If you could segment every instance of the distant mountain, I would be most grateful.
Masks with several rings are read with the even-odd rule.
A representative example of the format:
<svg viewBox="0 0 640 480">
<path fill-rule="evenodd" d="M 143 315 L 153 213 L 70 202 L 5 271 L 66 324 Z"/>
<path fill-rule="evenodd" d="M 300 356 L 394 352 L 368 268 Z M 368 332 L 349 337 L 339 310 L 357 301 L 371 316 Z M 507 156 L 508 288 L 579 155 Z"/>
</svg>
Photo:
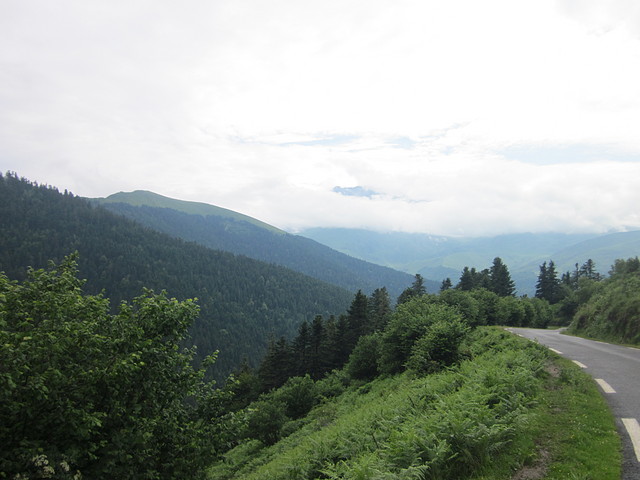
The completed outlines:
<svg viewBox="0 0 640 480">
<path fill-rule="evenodd" d="M 27 267 L 44 268 L 50 259 L 59 262 L 66 255 L 78 250 L 80 278 L 87 278 L 85 291 L 94 295 L 103 291 L 115 309 L 123 299 L 128 301 L 142 294 L 143 286 L 157 291 L 166 290 L 170 296 L 180 299 L 196 297 L 201 310 L 199 318 L 191 330 L 192 339 L 202 355 L 221 350 L 214 372 L 217 378 L 224 377 L 247 356 L 254 364 L 261 359 L 270 335 L 293 337 L 303 319 L 310 321 L 317 315 L 343 314 L 353 299 L 353 293 L 286 268 L 227 252 L 217 251 L 155 231 L 91 203 L 85 199 L 32 183 L 12 175 L 0 176 L 0 268 L 10 279 L 21 280 L 25 278 Z"/>
<path fill-rule="evenodd" d="M 113 194 L 106 198 L 94 199 L 103 204 L 123 203 L 135 206 L 142 206 L 172 209 L 181 212 L 192 215 L 220 217 L 231 221 L 240 222 L 245 222 L 277 234 L 285 234 L 285 232 L 268 224 L 246 215 L 241 214 L 237 212 L 205 203 L 179 200 L 169 198 L 149 191 L 139 190 L 132 192 L 121 192 Z"/>
<path fill-rule="evenodd" d="M 540 259 L 519 267 L 514 274 L 514 279 L 518 279 L 524 285 L 533 285 L 529 291 L 535 293 L 535 285 L 539 271 L 539 265 L 545 260 L 553 260 L 559 275 L 566 272 L 575 270 L 577 264 L 582 265 L 586 260 L 590 259 L 594 261 L 597 271 L 606 276 L 616 259 L 627 259 L 633 257 L 640 256 L 640 231 L 632 231 L 607 234 L 585 240 L 559 250 L 555 252 L 546 259 Z"/>
<path fill-rule="evenodd" d="M 321 280 L 355 292 L 360 289 L 369 294 L 377 288 L 385 286 L 394 300 L 414 280 L 409 274 L 361 260 L 337 251 L 308 238 L 290 234 L 253 218 L 228 210 L 208 204 L 176 200 L 146 191 L 136 191 L 127 193 L 117 193 L 106 198 L 93 200 L 108 209 L 156 230 L 215 249 L 226 251 L 283 266 Z M 440 283 L 432 282 L 426 286 L 431 291 L 436 291 Z"/>
<path fill-rule="evenodd" d="M 449 277 L 455 284 L 458 280 L 463 267 L 489 268 L 494 257 L 500 257 L 508 267 L 520 294 L 533 295 L 540 265 L 545 261 L 553 260 L 559 273 L 574 269 L 575 262 L 581 264 L 590 258 L 595 261 L 597 269 L 605 275 L 615 259 L 633 257 L 640 254 L 640 232 L 631 232 L 602 235 L 593 234 L 527 233 L 475 238 L 459 238 L 395 232 L 385 233 L 353 229 L 314 228 L 299 233 L 355 257 L 408 272 L 417 272 L 427 278 L 439 280 Z"/>
</svg>

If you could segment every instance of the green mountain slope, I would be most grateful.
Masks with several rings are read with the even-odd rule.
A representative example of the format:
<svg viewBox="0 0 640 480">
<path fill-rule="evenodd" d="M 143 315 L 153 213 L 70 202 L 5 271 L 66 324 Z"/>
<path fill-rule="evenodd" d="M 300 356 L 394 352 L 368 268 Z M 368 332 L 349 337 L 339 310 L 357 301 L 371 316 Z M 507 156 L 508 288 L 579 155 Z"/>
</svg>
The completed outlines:
<svg viewBox="0 0 640 480">
<path fill-rule="evenodd" d="M 87 279 L 85 291 L 92 294 L 104 291 L 114 305 L 140 295 L 144 286 L 159 291 L 165 288 L 170 295 L 180 299 L 197 297 L 202 312 L 191 332 L 194 342 L 204 355 L 219 348 L 221 354 L 215 366 L 217 378 L 228 374 L 246 356 L 254 362 L 262 357 L 270 334 L 293 336 L 302 320 L 312 320 L 315 315 L 341 314 L 346 310 L 353 296 L 351 292 L 284 268 L 226 252 L 216 251 L 154 231 L 90 203 L 84 199 L 43 186 L 38 186 L 12 175 L 0 176 L 0 269 L 11 279 L 24 280 L 26 267 L 43 268 L 49 260 L 59 261 L 74 250 L 80 252 L 79 267 L 81 277 Z"/>
<path fill-rule="evenodd" d="M 368 293 L 384 285 L 394 299 L 414 281 L 411 275 L 346 255 L 305 237 L 289 234 L 252 218 L 210 205 L 171 199 L 149 192 L 137 191 L 129 193 L 119 193 L 96 201 L 108 209 L 156 230 L 212 248 L 227 251 L 283 266 L 354 292 L 360 289 Z M 435 291 L 440 284 L 427 285 L 430 291 Z"/>
<path fill-rule="evenodd" d="M 285 234 L 285 232 L 268 224 L 246 215 L 241 214 L 237 212 L 205 203 L 179 200 L 169 198 L 149 191 L 139 190 L 132 192 L 120 192 L 105 198 L 95 199 L 104 204 L 117 203 L 123 203 L 135 206 L 144 206 L 173 209 L 191 215 L 214 216 L 241 222 L 246 222 L 274 233 L 279 234 Z"/>
</svg>

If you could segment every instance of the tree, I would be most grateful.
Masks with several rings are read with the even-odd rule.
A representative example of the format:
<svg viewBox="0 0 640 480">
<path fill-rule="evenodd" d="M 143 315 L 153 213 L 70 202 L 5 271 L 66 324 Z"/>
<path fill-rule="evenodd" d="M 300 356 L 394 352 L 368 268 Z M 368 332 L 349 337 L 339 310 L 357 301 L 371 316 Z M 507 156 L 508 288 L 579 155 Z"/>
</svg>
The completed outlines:
<svg viewBox="0 0 640 480">
<path fill-rule="evenodd" d="M 540 271 L 536 285 L 535 297 L 538 298 L 547 300 L 551 304 L 557 303 L 560 299 L 561 292 L 560 281 L 558 280 L 554 262 L 550 261 L 548 267 L 545 261 L 540 267 Z"/>
<path fill-rule="evenodd" d="M 500 296 L 513 296 L 515 293 L 515 285 L 511 278 L 508 270 L 506 266 L 498 256 L 494 260 L 489 272 L 490 284 L 490 290 Z"/>
<path fill-rule="evenodd" d="M 456 287 L 457 288 L 464 291 L 471 291 L 475 286 L 474 276 L 475 270 L 474 268 L 470 269 L 467 265 L 463 269 L 459 282 Z"/>
<path fill-rule="evenodd" d="M 263 359 L 258 370 L 258 376 L 261 386 L 261 391 L 265 392 L 283 385 L 289 377 L 293 375 L 293 366 L 291 349 L 287 341 L 284 337 L 280 337 L 277 341 L 271 337 L 266 355 Z"/>
<path fill-rule="evenodd" d="M 180 350 L 179 345 L 199 311 L 194 301 L 179 302 L 163 293 L 157 295 L 148 290 L 130 304 L 123 302 L 117 315 L 109 314 L 109 300 L 100 296 L 83 295 L 83 282 L 77 279 L 76 256 L 69 256 L 58 266 L 52 263 L 48 270 L 29 270 L 27 279 L 21 285 L 0 275 L 0 453 L 0 471 L 11 478 L 68 478 L 80 474 L 84 478 L 202 478 L 204 469 L 212 460 L 220 441 L 217 418 L 222 412 L 212 384 L 203 382 L 204 371 L 191 368 L 194 350 Z"/>
<path fill-rule="evenodd" d="M 368 317 L 368 297 L 359 290 L 358 290 L 347 312 L 348 326 L 349 329 L 347 339 L 350 351 L 355 346 L 360 336 L 369 333 L 372 329 Z"/>
<path fill-rule="evenodd" d="M 381 331 L 385 326 L 392 311 L 390 298 L 386 286 L 375 290 L 371 295 L 368 302 L 369 308 L 369 318 L 373 328 L 373 331 Z"/>
<path fill-rule="evenodd" d="M 415 274 L 414 281 L 411 286 L 404 290 L 400 295 L 397 300 L 397 305 L 404 303 L 412 298 L 421 296 L 426 294 L 426 288 L 424 285 L 424 278 L 419 274 Z"/>
<path fill-rule="evenodd" d="M 440 291 L 441 292 L 451 289 L 453 285 L 451 279 L 448 277 L 444 279 L 441 284 Z"/>
</svg>

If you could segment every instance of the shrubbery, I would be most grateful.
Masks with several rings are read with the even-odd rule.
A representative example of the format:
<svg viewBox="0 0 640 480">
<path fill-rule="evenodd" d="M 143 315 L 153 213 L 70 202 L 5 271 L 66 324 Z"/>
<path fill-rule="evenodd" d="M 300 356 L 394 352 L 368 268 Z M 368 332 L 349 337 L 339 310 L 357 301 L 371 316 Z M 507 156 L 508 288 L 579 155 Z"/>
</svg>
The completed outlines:
<svg viewBox="0 0 640 480">
<path fill-rule="evenodd" d="M 148 291 L 130 305 L 123 302 L 117 315 L 110 315 L 108 300 L 99 296 L 85 296 L 82 292 L 82 282 L 76 278 L 75 258 L 71 257 L 58 266 L 52 265 L 50 270 L 29 271 L 29 278 L 21 286 L 0 275 L 0 448 L 0 472 L 11 478 L 160 478 L 201 478 L 204 467 L 210 463 L 225 440 L 217 418 L 222 414 L 218 394 L 212 384 L 203 382 L 204 372 L 192 369 L 193 350 L 181 351 L 179 345 L 199 309 L 192 301 L 181 302 Z"/>
</svg>

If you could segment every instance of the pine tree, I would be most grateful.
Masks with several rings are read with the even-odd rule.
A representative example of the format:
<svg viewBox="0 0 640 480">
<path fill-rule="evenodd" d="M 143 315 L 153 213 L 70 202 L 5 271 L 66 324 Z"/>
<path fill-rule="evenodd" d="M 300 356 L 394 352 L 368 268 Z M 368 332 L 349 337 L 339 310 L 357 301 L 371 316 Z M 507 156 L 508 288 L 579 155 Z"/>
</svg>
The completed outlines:
<svg viewBox="0 0 640 480">
<path fill-rule="evenodd" d="M 383 329 L 387 322 L 389 316 L 392 312 L 389 294 L 385 286 L 375 290 L 371 295 L 369 299 L 369 319 L 372 325 L 373 331 L 379 331 Z"/>
<path fill-rule="evenodd" d="M 424 285 L 424 278 L 419 274 L 415 274 L 414 281 L 411 286 L 404 290 L 400 295 L 397 300 L 397 304 L 401 304 L 406 302 L 410 299 L 416 297 L 426 294 L 426 288 Z"/>
<path fill-rule="evenodd" d="M 372 329 L 368 317 L 368 297 L 360 290 L 358 290 L 347 312 L 348 324 L 349 329 L 347 339 L 349 348 L 352 349 L 355 345 L 360 336 L 370 333 Z"/>
<path fill-rule="evenodd" d="M 448 277 L 443 280 L 440 288 L 440 292 L 442 292 L 444 291 L 452 288 L 452 283 L 450 278 Z"/>
<path fill-rule="evenodd" d="M 550 261 L 548 267 L 546 260 L 540 267 L 540 271 L 536 285 L 536 290 L 535 297 L 547 300 L 550 303 L 557 303 L 560 298 L 560 282 L 557 277 L 554 261 Z"/>
<path fill-rule="evenodd" d="M 515 293 L 515 285 L 511 278 L 508 270 L 506 266 L 499 257 L 496 257 L 489 271 L 490 286 L 490 290 L 500 296 L 513 296 Z"/>
<path fill-rule="evenodd" d="M 470 269 L 467 265 L 463 269 L 459 282 L 456 286 L 456 288 L 465 291 L 470 291 L 474 288 L 475 284 L 474 278 L 475 268 Z"/>
</svg>

